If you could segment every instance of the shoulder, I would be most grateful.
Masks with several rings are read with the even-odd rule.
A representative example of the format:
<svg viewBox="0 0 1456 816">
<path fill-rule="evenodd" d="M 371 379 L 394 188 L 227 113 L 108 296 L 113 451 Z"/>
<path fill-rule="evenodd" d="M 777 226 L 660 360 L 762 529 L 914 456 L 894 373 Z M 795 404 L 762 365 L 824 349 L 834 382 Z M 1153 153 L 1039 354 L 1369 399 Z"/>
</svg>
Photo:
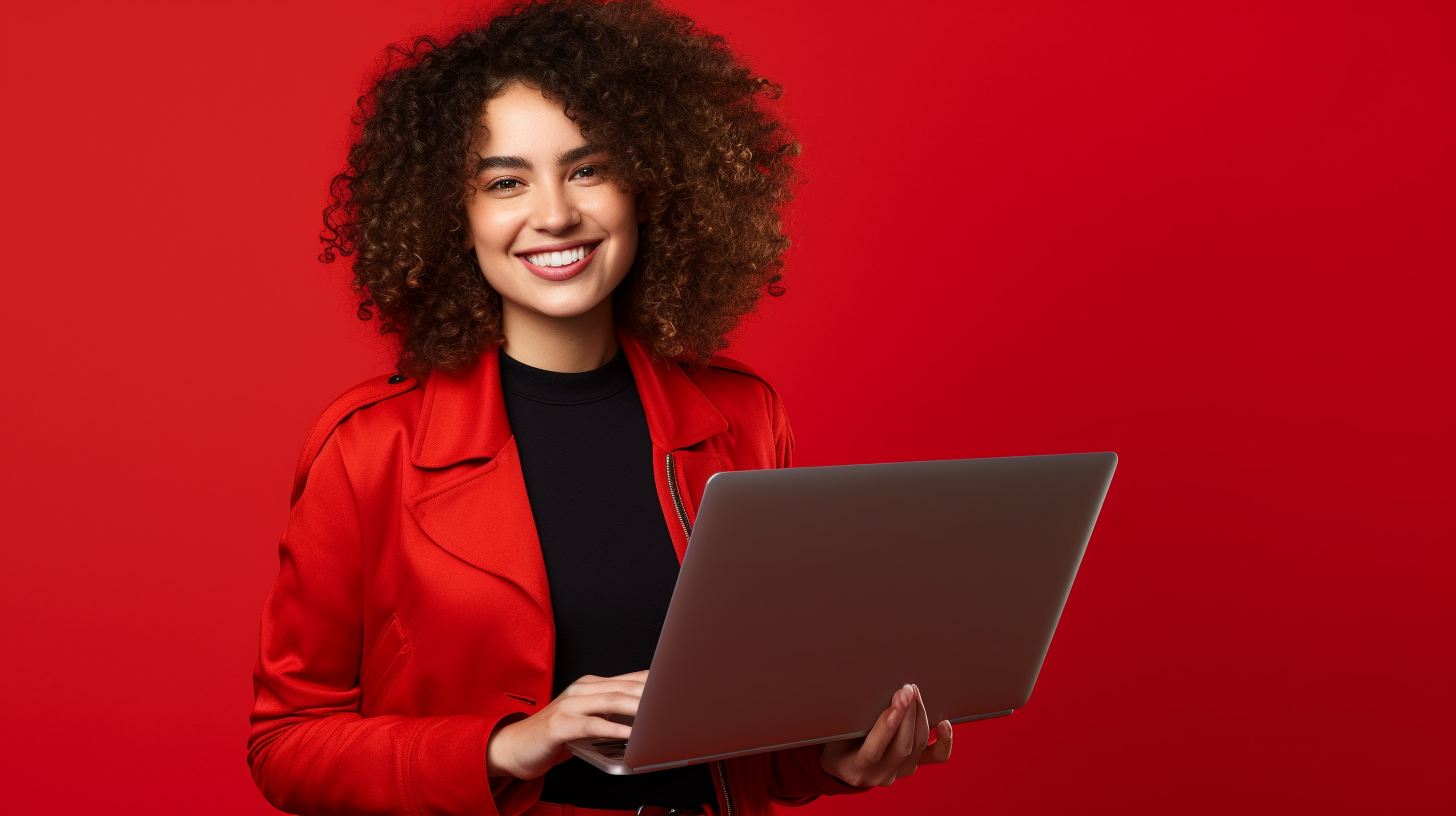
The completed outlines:
<svg viewBox="0 0 1456 816">
<path fill-rule="evenodd" d="M 794 444 L 793 434 L 783 402 L 778 393 L 765 376 L 752 367 L 727 357 L 715 356 L 704 366 L 692 366 L 685 369 L 688 375 L 698 387 L 719 409 L 732 427 L 761 427 L 773 442 L 775 467 L 790 466 Z"/>
<path fill-rule="evenodd" d="M 762 407 L 772 414 L 782 409 L 779 395 L 767 378 L 757 370 L 739 361 L 723 356 L 714 356 L 703 366 L 685 366 L 684 370 L 692 381 L 716 404 L 728 403 L 735 406 L 752 407 Z"/>
<path fill-rule="evenodd" d="M 340 426 L 352 417 L 368 415 L 368 419 L 358 424 L 372 424 L 369 420 L 381 421 L 390 424 L 397 424 L 399 420 L 418 413 L 394 398 L 417 390 L 420 383 L 416 378 L 396 374 L 376 376 L 351 387 L 333 401 L 316 420 L 307 436 L 295 471 L 290 503 L 296 503 L 302 493 L 311 467 L 326 443 Z M 367 411 L 377 406 L 381 409 Z"/>
</svg>

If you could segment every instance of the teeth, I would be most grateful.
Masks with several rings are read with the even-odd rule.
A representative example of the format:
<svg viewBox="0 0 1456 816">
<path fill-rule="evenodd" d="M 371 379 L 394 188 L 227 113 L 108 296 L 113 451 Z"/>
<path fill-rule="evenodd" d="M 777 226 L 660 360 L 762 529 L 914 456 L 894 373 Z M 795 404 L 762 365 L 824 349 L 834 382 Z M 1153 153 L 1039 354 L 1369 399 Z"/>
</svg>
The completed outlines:
<svg viewBox="0 0 1456 816">
<path fill-rule="evenodd" d="M 582 259 L 587 255 L 588 245 L 583 245 L 565 251 L 547 252 L 534 254 L 525 256 L 526 260 L 536 266 L 549 267 L 559 267 L 571 264 Z"/>
</svg>

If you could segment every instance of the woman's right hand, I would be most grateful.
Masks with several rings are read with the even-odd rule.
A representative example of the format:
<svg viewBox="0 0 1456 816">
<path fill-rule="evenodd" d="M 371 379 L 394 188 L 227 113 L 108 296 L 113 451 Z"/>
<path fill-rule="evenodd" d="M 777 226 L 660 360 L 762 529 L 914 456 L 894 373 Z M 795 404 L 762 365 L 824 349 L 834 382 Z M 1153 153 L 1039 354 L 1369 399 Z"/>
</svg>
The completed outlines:
<svg viewBox="0 0 1456 816">
<path fill-rule="evenodd" d="M 648 674 L 647 670 L 612 677 L 584 676 L 575 681 L 538 713 L 494 729 L 487 745 L 487 772 L 492 777 L 507 776 L 522 779 L 535 778 L 573 755 L 565 743 L 579 738 L 627 739 L 632 727 L 604 719 L 605 715 L 621 715 L 635 717 Z"/>
</svg>

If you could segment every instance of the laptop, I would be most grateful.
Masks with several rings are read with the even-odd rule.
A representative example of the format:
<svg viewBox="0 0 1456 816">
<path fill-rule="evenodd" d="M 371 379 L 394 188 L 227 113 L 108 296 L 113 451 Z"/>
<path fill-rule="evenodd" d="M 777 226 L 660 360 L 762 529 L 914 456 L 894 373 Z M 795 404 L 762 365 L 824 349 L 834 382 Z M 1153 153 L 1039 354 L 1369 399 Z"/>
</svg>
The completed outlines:
<svg viewBox="0 0 1456 816">
<path fill-rule="evenodd" d="M 722 472 L 708 480 L 643 692 L 629 740 L 578 739 L 567 744 L 573 753 L 610 774 L 640 773 L 865 735 L 901 685 L 918 684 L 931 726 L 1005 716 L 1027 704 L 1116 466 L 1116 454 L 1106 452 Z"/>
</svg>

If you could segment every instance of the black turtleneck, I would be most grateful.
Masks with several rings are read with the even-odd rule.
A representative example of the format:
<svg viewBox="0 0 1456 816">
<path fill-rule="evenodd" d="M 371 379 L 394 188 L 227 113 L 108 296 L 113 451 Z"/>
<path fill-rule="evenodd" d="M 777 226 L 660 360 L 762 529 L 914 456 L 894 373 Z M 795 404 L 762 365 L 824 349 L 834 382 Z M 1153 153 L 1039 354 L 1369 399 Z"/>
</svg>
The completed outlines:
<svg viewBox="0 0 1456 816">
<path fill-rule="evenodd" d="M 531 367 L 499 352 L 500 372 L 506 411 L 519 451 L 524 479 L 547 571 L 556 635 L 553 697 L 582 675 L 612 676 L 649 668 L 680 568 L 654 484 L 654 455 L 644 412 L 627 359 L 620 350 L 604 367 L 581 373 L 558 373 Z M 604 809 L 636 809 L 643 805 L 689 808 L 715 801 L 713 784 L 706 764 L 636 775 L 611 776 L 574 757 L 546 773 L 541 800 Z"/>
</svg>

